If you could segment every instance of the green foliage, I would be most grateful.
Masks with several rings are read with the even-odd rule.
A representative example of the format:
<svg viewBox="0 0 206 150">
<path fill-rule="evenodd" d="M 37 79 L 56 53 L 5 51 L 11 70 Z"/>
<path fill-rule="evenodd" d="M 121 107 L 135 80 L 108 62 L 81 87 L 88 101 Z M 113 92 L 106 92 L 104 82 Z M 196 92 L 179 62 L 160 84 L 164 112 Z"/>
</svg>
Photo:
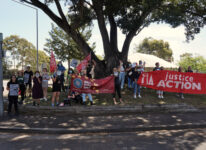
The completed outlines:
<svg viewBox="0 0 206 150">
<path fill-rule="evenodd" d="M 18 60 L 17 68 L 21 67 L 23 71 L 27 65 L 31 66 L 32 71 L 33 70 L 36 70 L 37 62 L 37 50 L 36 50 L 34 45 L 25 39 L 20 37 L 16 35 L 12 35 L 10 36 L 5 38 L 3 42 L 3 49 L 11 52 L 11 55 L 14 60 Z M 45 54 L 45 52 L 39 50 L 39 67 L 42 63 L 46 63 L 48 64 L 50 61 L 49 57 Z M 49 65 L 46 66 L 50 67 L 49 66 Z"/>
<path fill-rule="evenodd" d="M 6 51 L 10 51 L 12 56 L 13 60 L 19 60 L 19 64 L 18 62 L 17 67 L 22 66 L 22 70 L 26 64 L 25 65 L 25 60 L 27 52 L 28 51 L 33 50 L 31 49 L 35 49 L 35 46 L 31 43 L 27 41 L 27 40 L 16 35 L 12 35 L 10 36 L 5 38 L 3 42 L 3 49 Z"/>
<path fill-rule="evenodd" d="M 173 53 L 171 48 L 170 47 L 168 42 L 164 42 L 163 40 L 158 40 L 151 38 L 145 38 L 139 45 L 135 47 L 135 51 L 138 52 L 148 54 L 154 55 L 167 61 L 173 61 L 173 56 L 172 58 Z"/>
<path fill-rule="evenodd" d="M 47 42 L 46 42 L 45 46 L 48 48 L 44 49 L 44 50 L 49 53 L 51 52 L 51 50 L 54 52 L 58 59 L 59 59 L 62 61 L 68 60 L 72 59 L 72 58 L 81 60 L 84 56 L 82 52 L 79 48 L 77 44 L 73 41 L 71 37 L 67 34 L 61 28 L 53 26 L 55 25 L 53 23 L 52 25 L 52 29 L 49 33 L 50 37 L 50 39 L 46 39 Z M 91 35 L 91 29 L 88 27 L 84 27 L 80 29 L 80 32 L 86 41 L 87 41 L 90 39 Z M 95 45 L 93 42 L 93 47 L 94 49 Z"/>
<path fill-rule="evenodd" d="M 188 66 L 192 66 L 190 67 L 194 70 L 192 71 L 197 71 L 202 73 L 206 73 L 206 59 L 202 56 L 193 56 L 193 55 L 189 53 L 184 53 L 186 54 L 183 54 L 179 57 L 181 58 L 179 62 L 179 67 L 180 65 L 183 69 L 187 70 Z"/>
</svg>

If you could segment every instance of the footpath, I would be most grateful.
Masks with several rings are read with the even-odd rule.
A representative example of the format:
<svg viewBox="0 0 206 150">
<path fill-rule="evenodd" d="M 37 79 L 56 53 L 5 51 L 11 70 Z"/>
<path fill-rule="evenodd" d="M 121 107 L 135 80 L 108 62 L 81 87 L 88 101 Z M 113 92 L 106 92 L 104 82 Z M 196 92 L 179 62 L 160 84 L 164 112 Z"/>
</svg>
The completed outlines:
<svg viewBox="0 0 206 150">
<path fill-rule="evenodd" d="M 202 128 L 206 128 L 206 113 L 205 109 L 198 109 L 188 105 L 184 104 L 175 104 L 171 105 L 147 105 L 125 106 L 83 106 L 61 107 L 57 107 L 53 108 L 48 106 L 32 107 L 34 106 L 22 106 L 20 109 L 21 114 L 18 116 L 14 116 L 10 117 L 6 115 L 0 119 L 0 132 L 32 133 L 53 134 L 77 134 L 100 133 L 123 132 L 136 132 L 140 131 L 163 130 L 176 130 L 187 129 Z"/>
</svg>

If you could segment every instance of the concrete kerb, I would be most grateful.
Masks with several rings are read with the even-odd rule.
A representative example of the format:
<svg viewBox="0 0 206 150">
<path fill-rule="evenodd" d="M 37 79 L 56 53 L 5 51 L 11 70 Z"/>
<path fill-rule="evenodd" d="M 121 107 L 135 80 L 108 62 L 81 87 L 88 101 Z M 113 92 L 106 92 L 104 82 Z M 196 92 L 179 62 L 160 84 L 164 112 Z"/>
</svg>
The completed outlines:
<svg viewBox="0 0 206 150">
<path fill-rule="evenodd" d="M 197 112 L 201 112 L 202 110 L 189 105 L 182 103 L 184 104 L 149 104 L 145 105 L 123 106 L 120 105 L 116 106 L 79 106 L 63 107 L 59 107 L 43 106 L 38 107 L 30 106 L 24 106 L 20 107 L 20 112 L 24 114 L 31 114 L 33 115 L 38 114 L 50 115 L 48 114 L 63 115 L 100 115 L 123 114 L 138 113 L 151 112 Z"/>
<path fill-rule="evenodd" d="M 171 130 L 178 130 L 195 129 L 206 128 L 206 124 L 183 124 L 181 125 L 169 125 L 151 126 L 147 126 L 143 127 L 143 126 L 131 128 L 126 128 L 128 127 L 122 128 L 115 128 L 105 129 L 107 128 L 101 129 L 80 129 L 74 130 L 76 129 L 55 128 L 29 128 L 11 127 L 1 127 L 0 125 L 0 132 L 19 133 L 31 133 L 36 134 L 34 133 L 43 134 L 92 134 L 97 133 L 95 134 L 102 133 L 111 133 L 130 132 L 137 132 L 146 131 Z"/>
</svg>

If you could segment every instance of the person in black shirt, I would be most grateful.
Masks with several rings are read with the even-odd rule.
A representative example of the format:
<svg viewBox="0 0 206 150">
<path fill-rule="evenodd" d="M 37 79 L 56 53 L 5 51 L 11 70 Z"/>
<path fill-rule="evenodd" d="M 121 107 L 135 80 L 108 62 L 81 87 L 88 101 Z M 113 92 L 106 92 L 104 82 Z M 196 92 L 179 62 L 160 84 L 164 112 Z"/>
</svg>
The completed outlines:
<svg viewBox="0 0 206 150">
<path fill-rule="evenodd" d="M 18 114 L 18 99 L 19 85 L 18 83 L 15 75 L 12 75 L 11 79 L 10 80 L 7 84 L 7 90 L 9 91 L 8 98 L 9 102 L 8 109 L 8 113 L 10 116 L 11 112 L 12 106 L 14 103 L 15 113 L 17 116 Z"/>
<path fill-rule="evenodd" d="M 18 74 L 17 81 L 19 85 L 21 96 L 21 102 L 20 100 L 19 104 L 23 104 L 25 93 L 26 88 L 24 82 L 23 72 L 21 71 L 19 71 Z"/>
<path fill-rule="evenodd" d="M 186 72 L 188 72 L 193 73 L 193 69 L 192 71 L 191 66 L 188 66 L 188 68 Z"/>
<path fill-rule="evenodd" d="M 136 66 L 134 70 L 133 71 L 132 76 L 132 80 L 134 84 L 134 97 L 136 100 L 136 94 L 138 91 L 138 98 L 141 98 L 140 91 L 140 85 L 137 84 L 137 82 L 141 74 L 141 70 L 142 71 L 140 66 Z"/>
<path fill-rule="evenodd" d="M 153 71 L 157 71 L 161 70 L 160 67 L 160 66 L 159 62 L 156 62 L 155 64 L 155 68 L 153 68 Z"/>
<path fill-rule="evenodd" d="M 53 91 L 52 100 L 52 107 L 54 107 L 55 99 L 56 101 L 56 106 L 60 105 L 59 104 L 59 98 L 61 91 L 62 84 L 61 83 L 61 71 L 59 70 L 55 72 L 52 78 L 53 84 L 52 93 Z"/>
<path fill-rule="evenodd" d="M 27 69 L 24 73 L 24 82 L 26 86 L 26 90 L 29 85 L 29 97 L 31 97 L 31 94 L 32 90 L 31 92 L 32 87 L 32 83 L 33 73 L 30 69 L 30 66 L 27 66 Z M 25 94 L 26 96 L 26 91 Z"/>
<path fill-rule="evenodd" d="M 113 94 L 113 99 L 115 106 L 117 104 L 116 97 L 116 92 L 117 92 L 120 102 L 123 103 L 121 95 L 121 90 L 119 77 L 119 73 L 117 69 L 118 68 L 113 68 L 113 74 L 115 77 L 114 83 L 115 81 L 114 85 L 115 83 L 115 90 Z"/>
</svg>

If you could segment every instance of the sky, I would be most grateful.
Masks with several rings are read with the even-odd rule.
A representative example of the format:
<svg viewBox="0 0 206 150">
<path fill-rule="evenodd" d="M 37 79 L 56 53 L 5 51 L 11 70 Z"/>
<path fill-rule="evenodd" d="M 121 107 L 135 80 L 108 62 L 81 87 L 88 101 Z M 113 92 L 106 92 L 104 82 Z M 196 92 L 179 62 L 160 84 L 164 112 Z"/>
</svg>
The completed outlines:
<svg viewBox="0 0 206 150">
<path fill-rule="evenodd" d="M 147 37 L 151 37 L 155 39 L 162 40 L 169 42 L 170 46 L 173 51 L 173 56 L 175 60 L 175 63 L 177 63 L 180 57 L 179 56 L 185 52 L 194 54 L 195 55 L 200 55 L 206 58 L 206 28 L 202 29 L 200 34 L 196 35 L 194 40 L 187 43 L 184 41 L 186 40 L 184 32 L 184 28 L 183 26 L 173 29 L 169 25 L 165 24 L 153 24 L 148 27 L 143 29 L 133 40 L 130 46 L 130 51 L 129 53 L 131 56 L 134 51 L 134 47 L 140 43 L 143 39 Z M 36 46 L 36 13 L 35 9 L 30 8 L 20 4 L 16 3 L 11 0 L 0 0 L 0 30 L 3 34 L 4 38 L 11 35 L 18 35 L 22 38 L 25 38 Z M 48 33 L 51 29 L 51 23 L 52 23 L 51 19 L 40 10 L 38 10 L 39 44 L 39 49 L 42 50 L 44 49 L 44 45 L 46 41 L 46 38 L 50 38 Z M 96 22 L 94 25 L 92 32 L 92 36 L 89 43 L 96 42 L 96 53 L 103 56 L 103 47 L 100 33 Z M 125 37 L 118 29 L 118 46 L 120 50 L 124 41 Z M 53 10 L 55 8 L 52 6 Z"/>
</svg>

